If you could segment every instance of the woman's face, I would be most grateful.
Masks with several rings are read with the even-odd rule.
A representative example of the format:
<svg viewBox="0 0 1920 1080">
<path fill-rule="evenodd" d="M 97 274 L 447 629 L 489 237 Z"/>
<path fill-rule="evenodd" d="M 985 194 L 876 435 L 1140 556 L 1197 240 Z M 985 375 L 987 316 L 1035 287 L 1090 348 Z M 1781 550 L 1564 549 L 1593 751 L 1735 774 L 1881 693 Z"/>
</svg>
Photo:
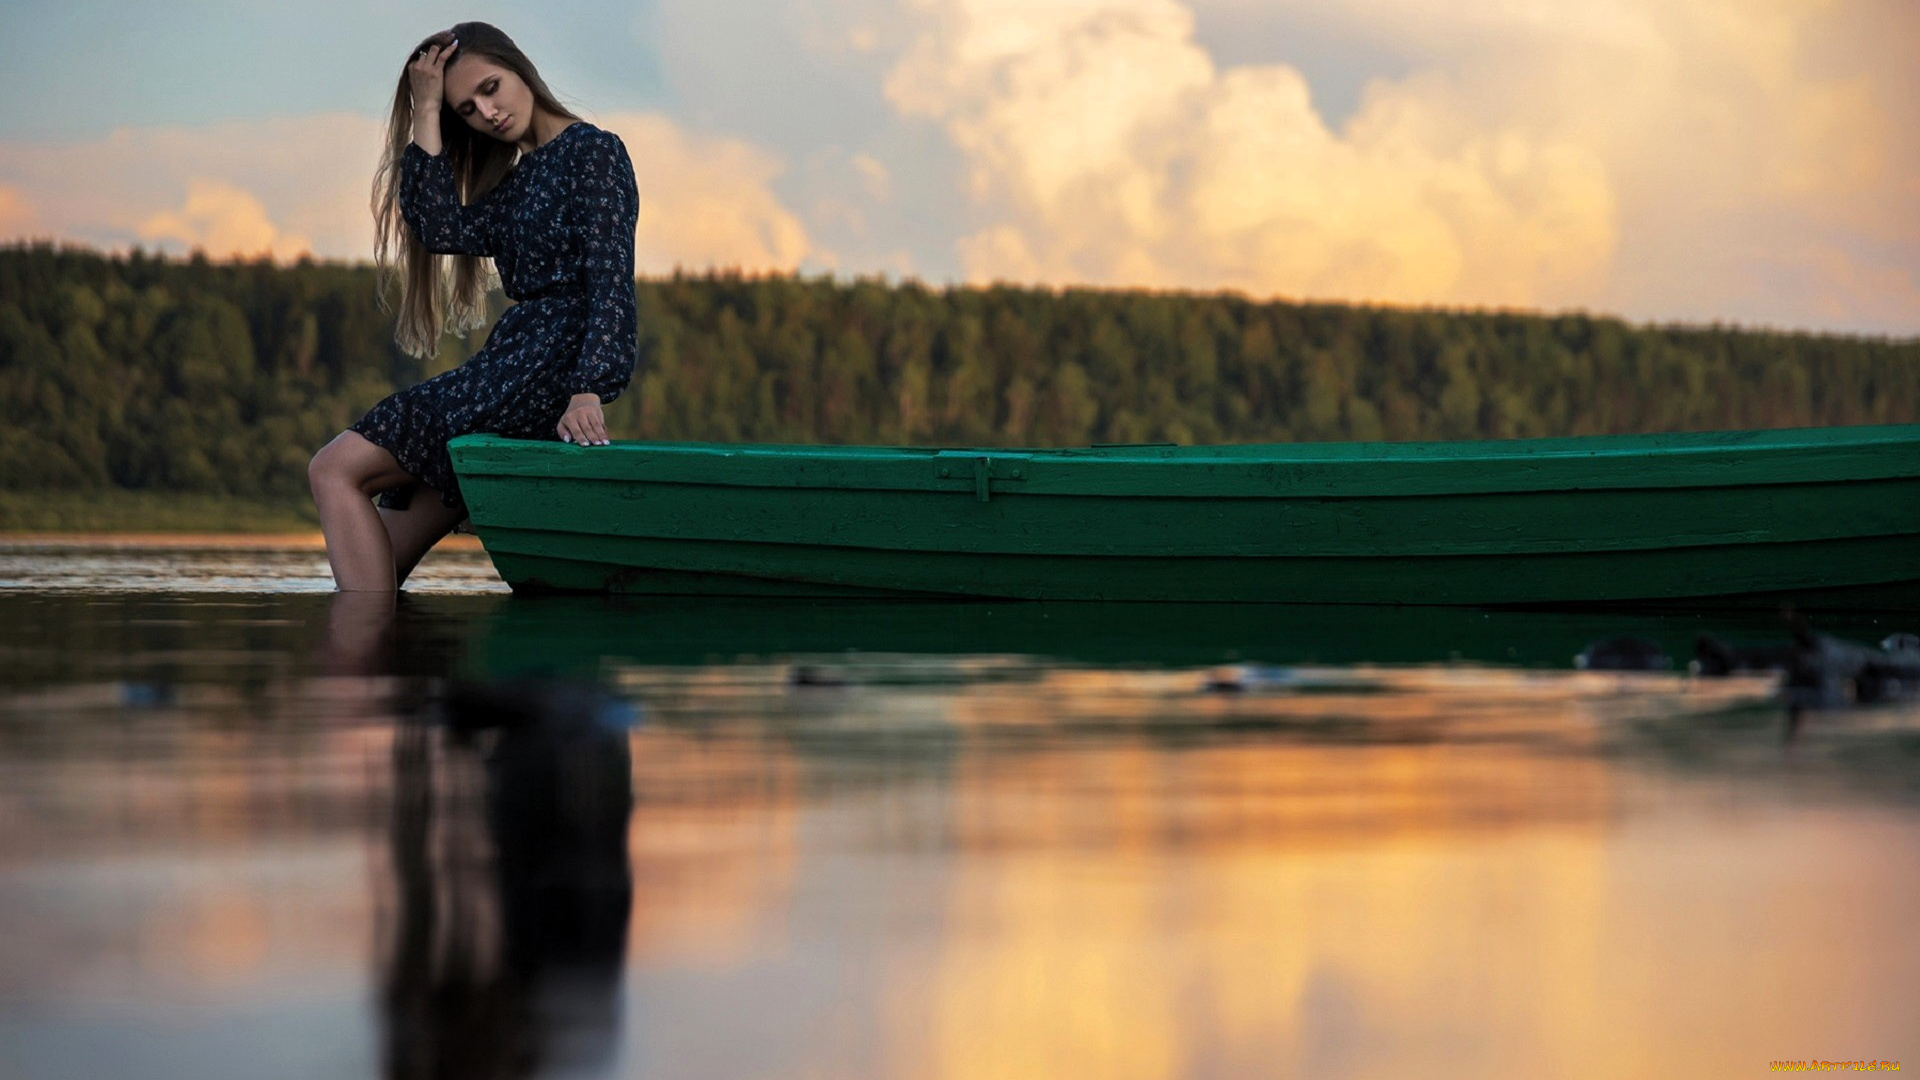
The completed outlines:
<svg viewBox="0 0 1920 1080">
<path fill-rule="evenodd" d="M 534 107 L 533 93 L 523 80 L 511 71 L 482 56 L 460 54 L 444 70 L 445 102 L 475 130 L 505 142 L 516 142 L 529 133 Z"/>
</svg>

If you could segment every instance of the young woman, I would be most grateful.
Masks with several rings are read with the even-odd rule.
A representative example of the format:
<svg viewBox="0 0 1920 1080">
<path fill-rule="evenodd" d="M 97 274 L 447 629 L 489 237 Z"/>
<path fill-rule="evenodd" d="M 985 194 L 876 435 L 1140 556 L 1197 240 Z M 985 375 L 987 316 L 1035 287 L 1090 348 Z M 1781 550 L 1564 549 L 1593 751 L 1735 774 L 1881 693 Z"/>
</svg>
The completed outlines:
<svg viewBox="0 0 1920 1080">
<path fill-rule="evenodd" d="M 636 346 L 633 243 L 639 199 L 629 154 L 619 137 L 580 119 L 558 103 L 527 58 L 504 33 L 485 23 L 467 22 L 427 38 L 412 55 L 395 93 L 387 147 L 375 179 L 376 258 L 382 290 L 398 275 L 401 295 L 395 338 L 409 355 L 431 357 L 446 329 L 461 332 L 480 324 L 487 283 L 482 259 L 493 259 L 504 293 L 513 301 L 478 352 L 462 365 L 384 399 L 314 456 L 308 473 L 337 587 L 343 591 L 395 591 L 429 548 L 466 517 L 446 443 L 460 434 L 487 432 L 595 446 L 608 444 L 601 406 L 617 397 L 632 376 Z"/>
</svg>

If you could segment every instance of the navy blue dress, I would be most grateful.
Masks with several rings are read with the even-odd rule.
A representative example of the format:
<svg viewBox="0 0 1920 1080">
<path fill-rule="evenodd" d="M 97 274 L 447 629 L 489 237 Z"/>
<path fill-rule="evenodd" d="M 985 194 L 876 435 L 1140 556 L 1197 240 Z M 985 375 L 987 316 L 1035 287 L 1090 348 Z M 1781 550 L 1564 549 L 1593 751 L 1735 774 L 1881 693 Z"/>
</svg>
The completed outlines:
<svg viewBox="0 0 1920 1080">
<path fill-rule="evenodd" d="M 349 428 L 388 451 L 413 478 L 440 492 L 447 507 L 464 506 L 446 445 L 458 435 L 487 431 L 517 438 L 559 440 L 556 427 L 573 395 L 593 391 L 604 404 L 615 399 L 631 379 L 636 351 L 634 241 L 639 199 L 630 157 L 618 135 L 577 120 L 521 158 L 495 189 L 470 206 L 461 204 L 451 164 L 410 142 L 403 151 L 399 205 L 410 231 L 430 252 L 492 257 L 511 305 L 500 317 L 482 348 L 462 365 L 384 398 Z M 380 506 L 405 510 L 416 485 L 408 484 L 380 493 Z"/>
</svg>

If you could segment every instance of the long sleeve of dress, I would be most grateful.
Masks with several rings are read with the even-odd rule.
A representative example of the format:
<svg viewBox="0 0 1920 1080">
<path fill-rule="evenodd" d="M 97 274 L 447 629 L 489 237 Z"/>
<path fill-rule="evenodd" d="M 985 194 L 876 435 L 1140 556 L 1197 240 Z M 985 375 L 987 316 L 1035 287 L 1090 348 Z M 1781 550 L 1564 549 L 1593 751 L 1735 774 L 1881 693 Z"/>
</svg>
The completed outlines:
<svg viewBox="0 0 1920 1080">
<path fill-rule="evenodd" d="M 494 255 L 485 201 L 473 206 L 462 205 L 453 170 L 444 153 L 437 155 L 429 154 L 415 143 L 409 142 L 402 152 L 402 181 L 399 192 L 399 203 L 403 217 L 415 237 L 433 254 Z"/>
<path fill-rule="evenodd" d="M 582 258 L 581 273 L 588 297 L 588 320 L 582 350 L 567 381 L 568 394 L 597 393 L 604 404 L 615 399 L 631 379 L 637 352 L 637 324 L 634 247 L 639 195 L 631 161 L 623 142 L 610 132 L 592 131 L 571 169 L 572 187 L 571 198 Z"/>
</svg>

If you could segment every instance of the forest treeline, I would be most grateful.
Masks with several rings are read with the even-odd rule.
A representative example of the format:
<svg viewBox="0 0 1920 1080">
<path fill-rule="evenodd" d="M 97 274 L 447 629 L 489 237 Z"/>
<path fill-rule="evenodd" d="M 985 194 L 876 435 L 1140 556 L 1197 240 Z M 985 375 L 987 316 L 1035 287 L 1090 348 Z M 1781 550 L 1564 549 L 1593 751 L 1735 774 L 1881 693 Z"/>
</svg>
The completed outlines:
<svg viewBox="0 0 1920 1080">
<path fill-rule="evenodd" d="M 972 445 L 1450 439 L 1905 422 L 1920 420 L 1920 341 L 1768 332 L 1726 327 L 1637 326 L 1610 317 L 1385 308 L 1252 300 L 1237 295 L 1004 287 L 930 287 L 918 283 L 713 273 L 637 281 L 640 363 L 630 390 L 607 411 L 616 437 L 675 440 Z M 118 257 L 42 243 L 0 247 L 0 488 L 14 491 L 148 489 L 280 501 L 304 498 L 310 454 L 386 393 L 456 364 L 485 342 L 485 329 L 446 341 L 439 356 L 425 364 L 398 351 L 369 264 L 182 261 L 139 252 Z"/>
</svg>

